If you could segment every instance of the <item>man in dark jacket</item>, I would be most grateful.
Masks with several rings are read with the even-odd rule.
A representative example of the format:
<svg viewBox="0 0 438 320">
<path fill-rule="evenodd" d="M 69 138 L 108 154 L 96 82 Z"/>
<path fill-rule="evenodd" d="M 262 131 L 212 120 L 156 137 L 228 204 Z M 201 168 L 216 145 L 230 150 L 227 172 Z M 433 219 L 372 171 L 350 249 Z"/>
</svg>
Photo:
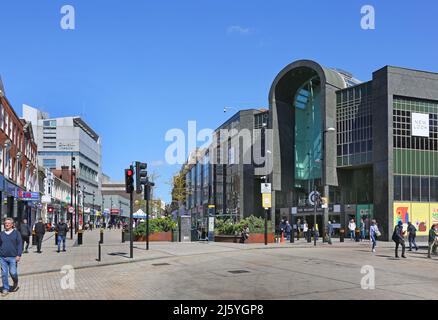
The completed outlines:
<svg viewBox="0 0 438 320">
<path fill-rule="evenodd" d="M 9 291 L 14 292 L 18 290 L 18 281 L 17 264 L 20 260 L 22 253 L 22 239 L 20 234 L 13 228 L 14 222 L 12 218 L 6 218 L 4 222 L 4 226 L 5 230 L 0 233 L 0 260 L 2 271 L 2 279 L 3 287 L 2 296 L 7 296 L 9 293 Z M 13 281 L 13 286 L 10 288 L 9 281 L 9 273 Z"/>
<path fill-rule="evenodd" d="M 435 254 L 436 254 L 437 248 L 436 239 L 437 237 L 436 232 L 437 228 L 438 228 L 436 224 L 433 224 L 429 232 L 429 241 L 428 254 L 428 258 L 431 258 L 431 252 Z"/>
<path fill-rule="evenodd" d="M 403 228 L 403 223 L 402 221 L 398 221 L 398 223 L 394 230 L 393 234 L 392 239 L 396 244 L 395 251 L 395 257 L 398 258 L 398 249 L 401 244 L 402 248 L 402 258 L 406 258 L 405 253 L 405 244 Z"/>
<path fill-rule="evenodd" d="M 28 253 L 29 243 L 29 237 L 30 237 L 32 232 L 30 227 L 27 223 L 27 219 L 23 219 L 23 220 L 19 227 L 19 231 L 21 235 L 22 239 L 23 248 L 23 253 Z M 24 245 L 26 242 L 26 247 L 24 250 Z"/>
<path fill-rule="evenodd" d="M 410 222 L 408 222 L 408 226 L 407 231 L 409 233 L 408 237 L 409 241 L 409 251 L 412 251 L 412 244 L 413 244 L 416 251 L 418 251 L 418 247 L 415 240 L 416 238 L 416 234 L 417 230 L 415 226 Z"/>
<path fill-rule="evenodd" d="M 59 223 L 56 225 L 56 229 L 55 229 L 58 235 L 58 248 L 57 252 L 59 253 L 60 252 L 60 248 L 61 242 L 62 240 L 63 246 L 63 252 L 67 251 L 66 250 L 65 248 L 66 236 L 68 231 L 68 227 L 66 223 L 65 223 L 63 219 L 61 219 Z"/>
<path fill-rule="evenodd" d="M 40 218 L 36 224 L 34 229 L 37 243 L 37 253 L 41 253 L 42 242 L 46 229 L 42 219 Z"/>
</svg>

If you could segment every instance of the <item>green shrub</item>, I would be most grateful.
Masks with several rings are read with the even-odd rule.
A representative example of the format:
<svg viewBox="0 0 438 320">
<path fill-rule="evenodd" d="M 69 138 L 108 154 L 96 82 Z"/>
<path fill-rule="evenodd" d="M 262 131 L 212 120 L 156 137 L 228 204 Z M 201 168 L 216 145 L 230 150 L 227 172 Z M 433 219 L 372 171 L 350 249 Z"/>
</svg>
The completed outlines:
<svg viewBox="0 0 438 320">
<path fill-rule="evenodd" d="M 165 218 L 150 219 L 149 222 L 149 234 L 157 233 L 162 232 L 168 232 L 176 229 L 176 222 L 175 222 L 169 217 Z M 144 222 L 138 225 L 134 230 L 134 235 L 142 237 L 142 236 L 146 236 L 146 223 Z"/>
<path fill-rule="evenodd" d="M 245 225 L 248 225 L 249 231 L 251 233 L 264 233 L 265 223 L 264 218 L 256 217 L 252 215 L 236 223 L 229 219 L 225 219 L 217 218 L 215 226 L 215 234 L 226 235 L 232 235 L 239 234 L 242 230 Z M 272 225 L 271 221 L 268 221 L 268 232 L 272 232 Z"/>
</svg>

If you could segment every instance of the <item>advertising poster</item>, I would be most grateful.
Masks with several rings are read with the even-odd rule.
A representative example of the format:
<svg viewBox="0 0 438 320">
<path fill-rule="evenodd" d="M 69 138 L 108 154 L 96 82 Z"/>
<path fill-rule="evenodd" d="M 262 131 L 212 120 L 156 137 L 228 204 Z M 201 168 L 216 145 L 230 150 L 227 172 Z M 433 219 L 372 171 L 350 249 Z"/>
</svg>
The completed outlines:
<svg viewBox="0 0 438 320">
<path fill-rule="evenodd" d="M 431 224 L 438 224 L 438 203 L 431 203 L 430 205 L 430 209 L 431 217 L 430 215 Z"/>
<path fill-rule="evenodd" d="M 430 216 L 429 212 L 430 208 L 429 203 L 412 203 L 411 208 L 412 214 L 410 218 L 411 219 L 411 223 L 417 228 L 417 236 L 424 236 L 428 235 L 428 231 L 430 228 Z"/>
<path fill-rule="evenodd" d="M 407 228 L 407 224 L 409 220 L 411 217 L 411 203 L 398 203 L 394 202 L 394 226 L 398 224 L 398 221 L 402 221 L 403 223 L 404 230 L 408 229 Z"/>
</svg>

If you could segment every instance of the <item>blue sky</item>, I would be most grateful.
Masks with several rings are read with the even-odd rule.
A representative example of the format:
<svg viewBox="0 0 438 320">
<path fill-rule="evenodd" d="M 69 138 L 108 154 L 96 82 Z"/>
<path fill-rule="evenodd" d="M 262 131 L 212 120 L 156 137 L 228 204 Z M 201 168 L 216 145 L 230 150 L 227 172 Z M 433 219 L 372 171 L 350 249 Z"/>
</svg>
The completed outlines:
<svg viewBox="0 0 438 320">
<path fill-rule="evenodd" d="M 0 71 L 8 98 L 20 115 L 22 103 L 38 107 L 54 116 L 81 115 L 101 135 L 103 144 L 103 171 L 116 180 L 123 180 L 123 170 L 131 161 L 140 160 L 150 162 L 149 172 L 155 171 L 159 176 L 156 194 L 166 201 L 170 199 L 168 182 L 179 167 L 163 164 L 165 151 L 169 144 L 164 141 L 165 132 L 172 128 L 186 129 L 188 120 L 196 120 L 198 128 L 217 128 L 229 115 L 223 113 L 223 106 L 246 108 L 268 106 L 268 90 L 276 75 L 285 65 L 298 59 L 313 59 L 328 67 L 338 67 L 349 71 L 362 80 L 370 80 L 372 72 L 388 64 L 438 72 L 438 4 L 435 0 L 401 1 L 335 0 L 331 1 L 259 0 L 159 0 L 150 1 L 72 0 L 56 1 L 15 0 L 2 2 L 0 25 L 1 44 L 0 51 Z M 61 8 L 65 4 L 73 5 L 76 12 L 76 29 L 67 31 L 60 28 Z M 376 12 L 376 30 L 362 30 L 360 26 L 362 5 L 374 5 Z"/>
</svg>

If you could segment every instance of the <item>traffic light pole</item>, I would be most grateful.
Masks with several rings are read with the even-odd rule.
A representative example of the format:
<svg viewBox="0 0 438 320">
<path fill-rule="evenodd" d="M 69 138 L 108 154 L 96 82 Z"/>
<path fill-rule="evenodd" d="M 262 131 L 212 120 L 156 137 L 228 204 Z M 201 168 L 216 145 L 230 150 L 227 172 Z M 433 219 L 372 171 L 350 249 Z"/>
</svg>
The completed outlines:
<svg viewBox="0 0 438 320">
<path fill-rule="evenodd" d="M 146 184 L 144 187 L 145 196 L 146 204 L 146 250 L 149 250 L 149 202 L 150 192 L 150 188 L 149 184 Z"/>
<path fill-rule="evenodd" d="M 130 243 L 130 257 L 132 260 L 133 256 L 133 192 L 130 192 L 130 212 L 129 225 Z"/>
</svg>

